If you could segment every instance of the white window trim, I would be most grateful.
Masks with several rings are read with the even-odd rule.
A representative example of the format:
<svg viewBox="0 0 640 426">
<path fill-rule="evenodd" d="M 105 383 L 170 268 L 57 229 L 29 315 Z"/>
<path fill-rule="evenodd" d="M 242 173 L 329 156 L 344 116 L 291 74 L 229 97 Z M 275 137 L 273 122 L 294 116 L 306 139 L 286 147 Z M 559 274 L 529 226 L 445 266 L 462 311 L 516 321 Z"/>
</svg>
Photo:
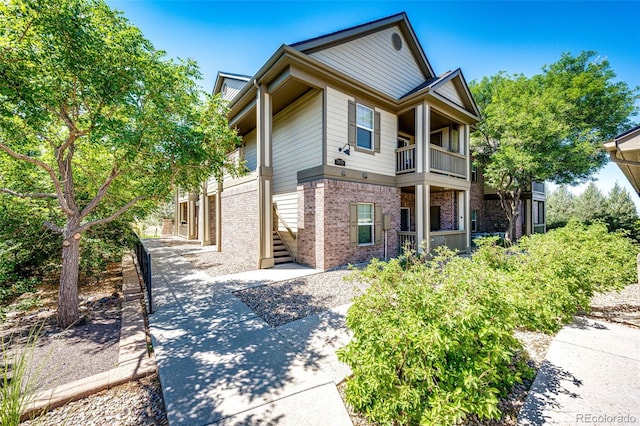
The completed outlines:
<svg viewBox="0 0 640 426">
<path fill-rule="evenodd" d="M 375 111 L 371 108 L 359 103 L 356 103 L 356 115 L 355 119 L 356 129 L 356 137 L 355 144 L 357 148 L 369 151 L 374 151 L 375 147 Z M 365 126 L 360 124 L 358 120 L 358 109 L 361 108 L 368 110 L 371 114 L 371 120 L 372 126 L 369 128 Z M 362 129 L 368 131 L 370 134 L 370 141 L 371 147 L 365 147 L 358 144 L 358 129 Z"/>
<path fill-rule="evenodd" d="M 357 207 L 356 208 L 357 219 L 358 235 L 358 246 L 370 246 L 375 245 L 375 205 L 372 203 L 357 203 L 357 206 L 367 205 L 371 206 L 371 223 L 360 223 L 360 216 Z M 371 226 L 371 242 L 364 243 L 360 243 L 359 238 L 359 232 L 360 226 Z"/>
</svg>

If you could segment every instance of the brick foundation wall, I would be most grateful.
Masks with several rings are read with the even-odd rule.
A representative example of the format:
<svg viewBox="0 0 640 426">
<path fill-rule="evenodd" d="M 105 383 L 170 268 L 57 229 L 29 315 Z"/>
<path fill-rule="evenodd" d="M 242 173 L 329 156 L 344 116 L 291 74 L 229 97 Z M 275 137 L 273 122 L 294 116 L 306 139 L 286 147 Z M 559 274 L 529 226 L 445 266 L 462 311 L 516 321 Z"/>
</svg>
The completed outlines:
<svg viewBox="0 0 640 426">
<path fill-rule="evenodd" d="M 220 195 L 221 196 L 222 220 L 222 251 L 232 253 L 239 258 L 255 263 L 257 266 L 258 256 L 258 205 L 257 182 L 254 181 L 224 190 Z"/>
<path fill-rule="evenodd" d="M 347 264 L 365 262 L 375 257 L 384 258 L 384 243 L 366 246 L 351 246 L 349 239 L 349 205 L 354 202 L 371 203 L 382 206 L 382 213 L 391 217 L 391 227 L 387 234 L 387 257 L 397 257 L 397 231 L 400 227 L 400 188 L 361 183 L 347 182 L 323 179 L 298 185 L 299 204 L 302 220 L 298 228 L 298 262 L 322 269 L 328 269 Z"/>
</svg>

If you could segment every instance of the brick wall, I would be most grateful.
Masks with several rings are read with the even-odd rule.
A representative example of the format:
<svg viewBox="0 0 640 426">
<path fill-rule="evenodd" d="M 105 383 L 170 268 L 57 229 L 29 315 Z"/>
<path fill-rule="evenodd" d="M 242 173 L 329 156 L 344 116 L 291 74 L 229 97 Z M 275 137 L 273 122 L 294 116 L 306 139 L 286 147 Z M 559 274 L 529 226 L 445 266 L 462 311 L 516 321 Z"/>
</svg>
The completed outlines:
<svg viewBox="0 0 640 426">
<path fill-rule="evenodd" d="M 298 229 L 298 261 L 321 269 L 328 269 L 350 263 L 361 263 L 375 257 L 384 258 L 384 243 L 367 246 L 354 246 L 350 245 L 349 220 L 349 205 L 354 202 L 371 203 L 382 206 L 383 214 L 391 216 L 391 228 L 387 234 L 387 257 L 397 257 L 397 231 L 400 226 L 400 188 L 395 188 L 363 183 L 346 182 L 327 179 L 323 179 L 298 185 L 299 209 L 303 217 Z"/>
<path fill-rule="evenodd" d="M 224 252 L 232 253 L 239 258 L 255 263 L 257 266 L 258 256 L 258 205 L 257 182 L 253 181 L 232 188 L 226 189 L 220 194 L 221 198 L 222 218 L 222 248 Z"/>
<path fill-rule="evenodd" d="M 456 192 L 452 190 L 445 190 L 447 191 L 432 192 L 430 195 L 430 206 L 440 206 L 440 230 L 453 230 L 457 229 L 456 213 Z"/>
<path fill-rule="evenodd" d="M 209 218 L 210 238 L 211 244 L 215 244 L 216 238 L 216 202 L 215 195 L 211 195 L 213 196 L 208 196 L 209 208 Z"/>
</svg>

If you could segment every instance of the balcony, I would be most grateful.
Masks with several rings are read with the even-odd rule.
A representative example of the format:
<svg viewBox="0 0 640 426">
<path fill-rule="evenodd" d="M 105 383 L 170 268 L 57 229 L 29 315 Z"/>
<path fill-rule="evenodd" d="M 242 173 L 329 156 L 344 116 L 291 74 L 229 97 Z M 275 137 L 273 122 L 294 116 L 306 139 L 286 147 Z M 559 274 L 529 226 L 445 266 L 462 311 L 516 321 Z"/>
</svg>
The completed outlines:
<svg viewBox="0 0 640 426">
<path fill-rule="evenodd" d="M 396 174 L 400 174 L 411 173 L 415 172 L 415 145 L 411 145 L 396 149 Z"/>
<path fill-rule="evenodd" d="M 464 155 L 452 152 L 432 144 L 430 147 L 430 163 L 431 171 L 450 175 L 461 178 L 467 178 L 467 159 Z"/>
<path fill-rule="evenodd" d="M 429 233 L 431 250 L 441 246 L 446 246 L 452 249 L 458 250 L 460 252 L 464 252 L 468 250 L 467 241 L 467 235 L 466 231 L 451 230 L 449 231 L 432 231 Z M 416 242 L 416 232 L 411 232 L 399 231 L 397 234 L 400 253 L 407 247 L 414 250 L 417 249 Z"/>
<path fill-rule="evenodd" d="M 444 246 L 457 250 L 461 252 L 465 252 L 468 248 L 467 243 L 467 235 L 466 231 L 435 231 L 430 233 L 431 241 L 431 248 L 432 250 L 437 247 Z"/>
<path fill-rule="evenodd" d="M 467 159 L 464 155 L 452 152 L 432 144 L 430 147 L 430 171 L 445 174 L 463 179 L 467 177 Z M 416 162 L 415 145 L 408 146 L 396 149 L 396 175 L 416 172 Z"/>
</svg>

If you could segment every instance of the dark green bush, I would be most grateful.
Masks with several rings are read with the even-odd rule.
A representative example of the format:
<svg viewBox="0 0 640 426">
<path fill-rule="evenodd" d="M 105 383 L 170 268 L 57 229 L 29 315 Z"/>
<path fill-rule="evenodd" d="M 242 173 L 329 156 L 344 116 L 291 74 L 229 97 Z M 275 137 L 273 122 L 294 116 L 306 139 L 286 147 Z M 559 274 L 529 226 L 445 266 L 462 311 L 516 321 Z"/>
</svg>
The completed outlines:
<svg viewBox="0 0 640 426">
<path fill-rule="evenodd" d="M 339 352 L 339 358 L 352 367 L 354 375 L 347 383 L 346 397 L 348 402 L 369 418 L 382 424 L 451 424 L 462 420 L 469 412 L 486 419 L 499 417 L 498 400 L 527 371 L 523 363 L 516 362 L 514 357 L 521 347 L 513 335 L 512 310 L 498 290 L 502 286 L 491 282 L 496 276 L 487 268 L 471 267 L 471 261 L 445 253 L 430 261 L 402 264 L 397 259 L 385 263 L 375 261 L 362 272 L 362 277 L 371 281 L 371 286 L 364 295 L 357 299 L 347 315 L 347 325 L 354 333 L 354 339 Z"/>
<path fill-rule="evenodd" d="M 456 424 L 472 414 L 482 418 L 499 418 L 498 401 L 513 385 L 531 372 L 524 363 L 520 345 L 512 333 L 519 327 L 552 333 L 571 320 L 579 308 L 586 309 L 594 292 L 618 288 L 635 281 L 635 247 L 623 234 L 608 233 L 605 224 L 586 226 L 571 222 L 567 227 L 522 239 L 520 243 L 505 249 L 494 239 L 484 239 L 472 258 L 455 257 L 452 252 L 442 252 L 433 259 L 409 253 L 388 262 L 375 261 L 357 275 L 372 284 L 367 291 L 355 300 L 347 315 L 347 324 L 354 334 L 352 341 L 338 353 L 339 358 L 353 369 L 353 376 L 347 381 L 346 399 L 355 409 L 379 424 Z"/>
<path fill-rule="evenodd" d="M 501 281 L 507 285 L 503 292 L 516 313 L 516 325 L 530 330 L 555 332 L 572 319 L 579 309 L 588 310 L 590 300 L 595 293 L 622 288 L 636 280 L 636 248 L 630 240 L 620 233 L 608 233 L 606 225 L 598 223 L 587 226 L 576 222 L 571 222 L 565 227 L 556 229 L 544 234 L 535 234 L 521 239 L 518 245 L 505 249 L 493 244 L 481 244 L 473 259 L 490 266 L 499 274 L 506 275 Z"/>
</svg>

